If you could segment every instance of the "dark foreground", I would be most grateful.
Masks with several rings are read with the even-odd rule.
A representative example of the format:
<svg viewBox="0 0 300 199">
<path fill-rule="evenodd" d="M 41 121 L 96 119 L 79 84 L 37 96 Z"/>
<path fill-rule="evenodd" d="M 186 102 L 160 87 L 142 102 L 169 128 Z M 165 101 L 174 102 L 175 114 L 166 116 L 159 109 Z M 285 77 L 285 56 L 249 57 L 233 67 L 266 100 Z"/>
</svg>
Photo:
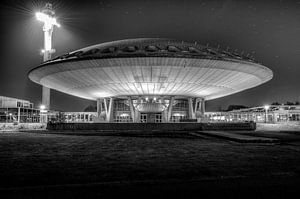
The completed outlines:
<svg viewBox="0 0 300 199">
<path fill-rule="evenodd" d="M 91 198 L 95 197 L 102 198 L 110 198 L 114 197 L 125 198 L 126 196 L 142 198 L 214 198 L 218 197 L 227 198 L 286 198 L 300 194 L 300 149 L 299 134 L 289 135 L 289 139 L 284 142 L 269 144 L 239 143 L 216 138 L 201 136 L 160 137 L 98 136 L 54 135 L 48 134 L 26 133 L 1 133 L 0 138 L 0 198 Z"/>
</svg>

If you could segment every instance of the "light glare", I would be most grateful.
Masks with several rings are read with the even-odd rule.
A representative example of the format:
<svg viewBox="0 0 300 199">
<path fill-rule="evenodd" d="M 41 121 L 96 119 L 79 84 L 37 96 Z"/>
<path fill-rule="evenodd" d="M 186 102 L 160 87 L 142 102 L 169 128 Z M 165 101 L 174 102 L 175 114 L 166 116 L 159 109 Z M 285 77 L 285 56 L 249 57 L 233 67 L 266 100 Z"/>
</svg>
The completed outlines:
<svg viewBox="0 0 300 199">
<path fill-rule="evenodd" d="M 56 27 L 60 27 L 60 25 L 57 21 L 56 18 L 50 16 L 44 13 L 40 12 L 36 12 L 36 16 L 37 20 L 42 21 L 44 24 L 44 28 L 47 29 L 51 29 L 53 25 L 58 26 Z"/>
</svg>

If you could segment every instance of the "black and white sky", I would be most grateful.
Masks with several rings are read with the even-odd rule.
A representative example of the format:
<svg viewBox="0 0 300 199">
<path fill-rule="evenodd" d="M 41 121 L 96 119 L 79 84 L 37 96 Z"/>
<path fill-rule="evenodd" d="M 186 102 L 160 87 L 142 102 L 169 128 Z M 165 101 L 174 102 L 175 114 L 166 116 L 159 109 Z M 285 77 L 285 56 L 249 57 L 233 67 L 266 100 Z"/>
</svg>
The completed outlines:
<svg viewBox="0 0 300 199">
<path fill-rule="evenodd" d="M 281 103 L 288 101 L 300 101 L 300 0 L 256 0 L 136 0 L 87 0 L 83 1 L 67 0 L 55 0 L 50 1 L 53 5 L 58 19 L 62 27 L 53 31 L 53 48 L 57 49 L 54 56 L 91 45 L 109 41 L 132 38 L 153 37 L 159 37 L 190 41 L 196 41 L 205 45 L 226 47 L 246 53 L 252 53 L 259 62 L 273 70 L 274 78 L 270 81 L 260 86 L 229 96 L 207 102 L 207 110 L 215 110 L 226 107 L 231 104 L 254 106 L 267 104 L 277 101 Z M 0 95 L 30 100 L 37 106 L 41 103 L 41 86 L 30 81 L 27 76 L 27 71 L 42 62 L 40 51 L 43 47 L 43 39 L 42 24 L 35 19 L 35 13 L 45 5 L 46 1 L 30 0 L 5 0 L 0 2 L 0 21 L 1 25 L 0 36 L 1 47 L 0 78 Z M 53 90 L 51 96 L 51 105 L 53 109 L 68 111 L 81 111 L 86 107 L 94 102 L 67 95 Z"/>
</svg>

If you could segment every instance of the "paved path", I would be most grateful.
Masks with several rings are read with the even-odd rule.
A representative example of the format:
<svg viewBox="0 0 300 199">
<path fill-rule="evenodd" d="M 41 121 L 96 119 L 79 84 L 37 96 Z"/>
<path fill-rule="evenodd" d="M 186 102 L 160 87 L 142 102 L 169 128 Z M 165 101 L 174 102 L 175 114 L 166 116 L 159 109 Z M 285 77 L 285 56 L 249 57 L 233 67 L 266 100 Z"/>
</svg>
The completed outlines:
<svg viewBox="0 0 300 199">
<path fill-rule="evenodd" d="M 202 135 L 220 138 L 229 140 L 242 143 L 276 143 L 280 141 L 279 139 L 273 138 L 259 137 L 247 135 L 244 135 L 233 132 L 227 131 L 198 131 L 193 135 L 198 135 L 196 134 Z"/>
</svg>

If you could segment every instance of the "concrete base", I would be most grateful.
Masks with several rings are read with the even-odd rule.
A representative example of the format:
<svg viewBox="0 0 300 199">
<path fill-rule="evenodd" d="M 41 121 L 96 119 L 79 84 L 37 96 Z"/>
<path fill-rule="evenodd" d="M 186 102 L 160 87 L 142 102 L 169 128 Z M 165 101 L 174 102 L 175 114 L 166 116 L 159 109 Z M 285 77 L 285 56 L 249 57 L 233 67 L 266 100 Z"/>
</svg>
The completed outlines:
<svg viewBox="0 0 300 199">
<path fill-rule="evenodd" d="M 249 123 L 48 123 L 47 128 L 49 130 L 56 130 L 60 131 L 65 130 L 79 131 L 83 130 L 104 131 L 124 131 L 128 130 L 141 131 L 192 131 L 215 130 L 256 130 L 256 123 L 251 122 Z"/>
</svg>

